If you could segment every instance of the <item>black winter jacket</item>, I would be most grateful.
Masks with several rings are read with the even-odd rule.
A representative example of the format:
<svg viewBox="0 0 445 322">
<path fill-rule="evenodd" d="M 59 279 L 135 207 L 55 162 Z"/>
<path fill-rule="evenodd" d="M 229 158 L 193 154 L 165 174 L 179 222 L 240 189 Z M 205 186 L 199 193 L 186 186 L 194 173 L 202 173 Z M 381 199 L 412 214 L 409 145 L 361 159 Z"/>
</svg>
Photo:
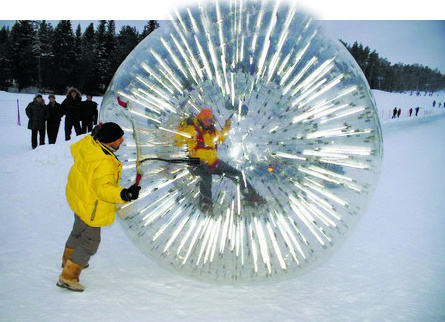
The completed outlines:
<svg viewBox="0 0 445 322">
<path fill-rule="evenodd" d="M 28 129 L 33 130 L 45 130 L 46 122 L 48 118 L 48 110 L 47 106 L 43 103 L 43 101 L 40 102 L 36 100 L 32 101 L 34 102 L 29 103 L 25 110 L 27 116 L 28 116 L 29 120 L 28 125 Z"/>
<path fill-rule="evenodd" d="M 59 123 L 64 114 L 63 108 L 62 107 L 59 103 L 55 102 L 54 101 L 54 105 L 51 104 L 51 102 L 46 105 L 48 109 L 48 123 Z"/>
<path fill-rule="evenodd" d="M 69 118 L 75 120 L 81 120 L 82 111 L 81 100 L 81 96 L 79 92 L 74 99 L 72 98 L 71 94 L 68 94 L 64 101 L 61 103 L 65 116 L 66 114 L 66 118 Z"/>
<path fill-rule="evenodd" d="M 92 121 L 94 125 L 97 124 L 98 113 L 98 109 L 97 108 L 98 104 L 96 102 L 87 100 L 82 102 L 83 114 L 83 120 L 87 122 L 88 122 Z"/>
</svg>

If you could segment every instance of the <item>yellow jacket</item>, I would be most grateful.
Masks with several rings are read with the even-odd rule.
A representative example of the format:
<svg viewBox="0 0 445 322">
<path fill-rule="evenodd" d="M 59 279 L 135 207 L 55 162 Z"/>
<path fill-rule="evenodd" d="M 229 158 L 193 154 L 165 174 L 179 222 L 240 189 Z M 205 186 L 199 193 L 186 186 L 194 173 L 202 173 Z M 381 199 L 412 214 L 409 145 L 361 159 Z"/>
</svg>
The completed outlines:
<svg viewBox="0 0 445 322">
<path fill-rule="evenodd" d="M 94 140 L 92 136 L 89 135 L 71 146 L 71 153 L 74 159 L 74 164 L 71 169 L 68 176 L 68 182 L 66 188 L 66 195 L 69 206 L 86 224 L 92 227 L 100 227 L 107 226 L 113 223 L 115 216 L 115 203 L 125 203 L 120 195 L 123 188 L 119 187 L 118 183 L 120 179 L 122 167 L 121 163 L 114 154 L 98 141 Z"/>
<path fill-rule="evenodd" d="M 189 118 L 183 121 L 177 131 L 186 134 L 184 135 L 176 134 L 174 138 L 176 141 L 175 145 L 180 146 L 184 144 L 187 144 L 190 157 L 195 157 L 199 158 L 207 164 L 212 165 L 218 160 L 217 150 L 217 146 L 226 140 L 230 127 L 228 126 L 224 126 L 223 131 L 218 131 L 215 127 L 215 131 L 204 131 L 201 126 L 200 126 L 196 117 L 192 118 Z M 192 136 L 190 138 L 186 136 Z"/>
</svg>

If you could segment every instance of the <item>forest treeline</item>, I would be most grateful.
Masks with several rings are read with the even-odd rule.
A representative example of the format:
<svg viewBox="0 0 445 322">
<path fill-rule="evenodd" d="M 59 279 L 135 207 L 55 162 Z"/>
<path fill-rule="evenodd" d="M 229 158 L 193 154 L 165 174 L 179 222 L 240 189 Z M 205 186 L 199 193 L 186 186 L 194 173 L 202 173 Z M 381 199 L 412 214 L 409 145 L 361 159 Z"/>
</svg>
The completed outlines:
<svg viewBox="0 0 445 322">
<path fill-rule="evenodd" d="M 409 91 L 429 91 L 433 92 L 445 88 L 445 75 L 441 74 L 438 69 L 432 70 L 431 68 L 418 64 L 408 65 L 399 63 L 397 64 L 392 64 L 385 58 L 381 58 L 375 50 L 371 51 L 369 47 L 355 42 L 352 46 L 342 41 L 345 46 L 359 65 L 372 89 L 379 89 L 390 92 Z"/>
<path fill-rule="evenodd" d="M 140 34 L 135 27 L 124 26 L 117 33 L 114 20 L 100 20 L 96 29 L 92 22 L 83 32 L 79 24 L 74 32 L 70 20 L 60 20 L 55 28 L 45 21 L 20 20 L 15 23 L 11 29 L 3 27 L 0 31 L 0 89 L 5 90 L 11 87 L 16 87 L 19 91 L 28 87 L 36 87 L 40 89 L 47 89 L 59 94 L 65 93 L 67 88 L 73 86 L 77 88 L 83 93 L 90 93 L 94 95 L 102 95 L 105 91 L 115 72 L 126 57 L 138 43 L 159 26 L 156 20 L 149 20 Z"/>
<path fill-rule="evenodd" d="M 114 20 L 100 20 L 96 29 L 92 22 L 83 32 L 79 24 L 74 32 L 70 20 L 60 20 L 55 28 L 49 23 L 42 21 L 19 20 L 11 28 L 7 27 L 0 28 L 0 89 L 5 90 L 15 86 L 19 91 L 28 87 L 51 90 L 59 94 L 65 93 L 66 89 L 72 86 L 76 87 L 83 93 L 90 93 L 94 95 L 103 95 L 110 81 L 118 67 L 137 44 L 160 25 L 156 20 L 149 20 L 140 34 L 135 27 L 124 26 L 117 33 Z M 376 51 L 356 42 L 352 45 L 342 42 L 352 55 L 364 73 L 372 89 L 379 89 L 387 91 L 405 91 L 409 90 L 426 91 L 435 91 L 445 88 L 445 76 L 435 69 L 420 65 L 391 64 L 386 58 L 381 58 Z"/>
</svg>

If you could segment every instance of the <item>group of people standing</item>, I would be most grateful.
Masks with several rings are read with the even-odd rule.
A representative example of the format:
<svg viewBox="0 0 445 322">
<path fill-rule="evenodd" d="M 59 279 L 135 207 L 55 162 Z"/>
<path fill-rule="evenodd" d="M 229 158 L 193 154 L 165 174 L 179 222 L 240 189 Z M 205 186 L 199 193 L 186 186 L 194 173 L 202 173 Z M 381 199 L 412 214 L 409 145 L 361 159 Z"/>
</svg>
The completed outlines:
<svg viewBox="0 0 445 322">
<path fill-rule="evenodd" d="M 66 97 L 61 104 L 57 103 L 54 95 L 49 95 L 49 103 L 46 105 L 41 94 L 36 95 L 33 102 L 29 103 L 25 110 L 29 120 L 28 127 L 32 132 L 32 148 L 35 149 L 39 145 L 45 145 L 45 135 L 47 130 L 48 136 L 48 143 L 52 144 L 56 143 L 62 117 L 65 116 L 65 140 L 67 141 L 71 139 L 72 130 L 73 126 L 76 134 L 79 135 L 91 132 L 93 128 L 97 123 L 98 116 L 97 103 L 92 100 L 92 95 L 87 95 L 86 101 L 82 101 L 82 94 L 74 87 L 68 90 Z"/>
<path fill-rule="evenodd" d="M 392 119 L 399 118 L 401 116 L 401 112 L 402 112 L 400 108 L 395 107 L 393 110 L 392 117 Z M 409 109 L 409 115 L 411 118 L 413 111 L 415 111 L 415 116 L 418 116 L 419 110 L 420 112 L 420 107 L 416 107 L 415 110 L 412 108 Z"/>
</svg>

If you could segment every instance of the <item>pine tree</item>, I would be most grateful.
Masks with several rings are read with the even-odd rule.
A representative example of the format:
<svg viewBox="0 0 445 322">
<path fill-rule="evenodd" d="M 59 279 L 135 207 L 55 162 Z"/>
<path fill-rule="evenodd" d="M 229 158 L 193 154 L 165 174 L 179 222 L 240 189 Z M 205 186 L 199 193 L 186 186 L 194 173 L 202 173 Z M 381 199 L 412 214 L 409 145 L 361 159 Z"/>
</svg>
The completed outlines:
<svg viewBox="0 0 445 322">
<path fill-rule="evenodd" d="M 9 28 L 2 27 L 0 30 L 0 90 L 7 90 L 12 84 L 12 79 L 10 73 L 10 64 L 8 54 L 7 56 L 10 40 L 10 33 Z"/>
<path fill-rule="evenodd" d="M 80 53 L 81 51 L 80 60 L 80 66 L 81 64 L 80 73 L 80 84 L 79 86 L 82 92 L 87 93 L 92 93 L 96 94 L 95 90 L 97 86 L 93 83 L 95 82 L 94 77 L 92 77 L 95 64 L 96 50 L 96 46 L 94 25 L 92 22 L 85 30 L 82 36 L 81 40 Z"/>
<path fill-rule="evenodd" d="M 54 64 L 53 41 L 54 31 L 52 26 L 44 20 L 39 24 L 38 34 L 40 42 L 40 59 L 39 78 L 41 83 L 41 87 L 48 89 L 54 89 Z"/>
<path fill-rule="evenodd" d="M 16 83 L 19 90 L 31 86 L 35 86 L 38 82 L 38 60 L 36 54 L 34 37 L 35 39 L 35 32 L 32 21 L 26 20 L 21 20 L 16 22 L 12 28 L 10 36 L 10 45 L 8 55 L 8 59 L 10 63 L 11 72 L 11 76 Z"/>
<path fill-rule="evenodd" d="M 144 27 L 144 29 L 141 35 L 140 36 L 140 41 L 141 41 L 152 32 L 159 27 L 159 23 L 155 20 L 149 20 L 147 24 Z"/>
<path fill-rule="evenodd" d="M 121 64 L 129 54 L 137 45 L 139 42 L 139 35 L 135 27 L 123 26 L 120 31 L 116 38 L 116 44 L 115 49 L 111 56 L 111 67 L 112 71 L 110 81 L 114 75 Z"/>
<path fill-rule="evenodd" d="M 95 44 L 96 42 L 95 51 L 95 64 L 92 73 L 94 80 L 94 91 L 98 93 L 103 93 L 105 90 L 107 85 L 108 65 L 106 49 L 106 41 L 105 37 L 106 29 L 106 20 L 101 20 L 95 34 Z"/>
<path fill-rule="evenodd" d="M 375 50 L 369 54 L 367 66 L 365 72 L 366 77 L 372 89 L 373 88 L 377 88 L 378 86 L 379 63 L 379 57 Z"/>
<path fill-rule="evenodd" d="M 80 24 L 77 27 L 74 37 L 74 48 L 77 49 L 73 51 L 73 60 L 72 64 L 73 66 L 72 75 L 73 85 L 79 89 L 80 89 L 80 82 L 82 65 L 80 64 L 81 60 L 81 42 L 82 32 Z"/>
<path fill-rule="evenodd" d="M 139 42 L 139 35 L 135 27 L 123 26 L 117 38 L 117 51 L 119 64 L 123 62 L 123 61 L 138 44 Z"/>
<path fill-rule="evenodd" d="M 112 54 L 115 53 L 117 44 L 116 37 L 115 24 L 114 20 L 109 20 L 107 23 L 107 29 L 105 35 L 105 49 L 107 65 L 106 69 L 107 73 L 104 79 L 104 89 L 106 89 L 112 78 L 119 64 L 118 64 Z"/>
<path fill-rule="evenodd" d="M 73 79 L 73 68 L 75 68 L 75 51 L 79 49 L 74 47 L 74 37 L 70 20 L 61 20 L 54 30 L 54 41 L 53 46 L 54 58 L 55 80 L 55 89 L 60 93 L 66 92 L 67 88 L 75 85 Z"/>
</svg>

